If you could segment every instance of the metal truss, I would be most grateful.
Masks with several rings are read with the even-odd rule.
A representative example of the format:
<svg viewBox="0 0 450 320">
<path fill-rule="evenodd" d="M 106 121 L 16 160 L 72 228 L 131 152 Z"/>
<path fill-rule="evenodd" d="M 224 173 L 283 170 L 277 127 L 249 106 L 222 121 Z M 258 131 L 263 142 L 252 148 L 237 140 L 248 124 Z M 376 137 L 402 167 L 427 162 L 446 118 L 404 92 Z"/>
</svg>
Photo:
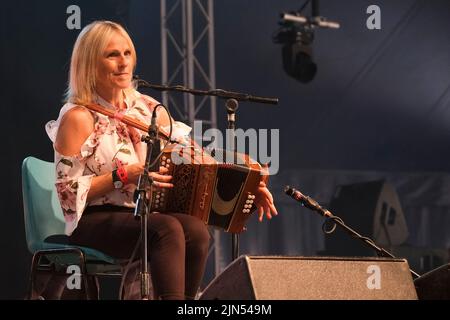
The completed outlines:
<svg viewBox="0 0 450 320">
<path fill-rule="evenodd" d="M 171 85 L 181 84 L 187 88 L 208 89 L 215 88 L 215 66 L 214 31 L 213 0 L 161 0 L 161 42 L 162 72 L 162 84 Z M 177 111 L 176 116 L 192 126 L 195 120 L 202 120 L 204 124 L 211 128 L 216 128 L 216 97 L 198 97 L 188 94 L 182 94 L 182 99 L 178 99 L 180 94 L 164 92 L 162 98 L 164 104 Z"/>
<path fill-rule="evenodd" d="M 206 89 L 216 88 L 215 77 L 214 23 L 213 6 L 213 0 L 160 0 L 161 16 L 161 31 L 162 83 L 166 85 L 176 85 L 180 84 L 187 88 Z M 195 121 L 201 120 L 204 129 L 217 127 L 216 103 L 216 97 L 197 97 L 186 93 L 182 94 L 163 92 L 162 100 L 165 105 L 176 111 L 175 117 L 193 126 Z M 214 253 L 214 269 L 216 276 L 220 273 L 224 263 L 221 251 L 221 231 L 212 230 L 213 240 L 210 247 L 210 254 Z"/>
</svg>

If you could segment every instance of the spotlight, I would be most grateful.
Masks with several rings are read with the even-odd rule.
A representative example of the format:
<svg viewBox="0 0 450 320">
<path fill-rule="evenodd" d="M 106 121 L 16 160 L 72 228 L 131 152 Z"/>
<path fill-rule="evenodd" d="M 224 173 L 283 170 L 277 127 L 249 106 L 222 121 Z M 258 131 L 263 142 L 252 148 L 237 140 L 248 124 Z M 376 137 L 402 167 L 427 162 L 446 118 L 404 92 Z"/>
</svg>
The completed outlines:
<svg viewBox="0 0 450 320">
<path fill-rule="evenodd" d="M 313 59 L 312 49 L 313 33 L 307 34 L 300 34 L 300 41 L 294 42 L 285 42 L 282 48 L 283 68 L 288 75 L 303 83 L 307 83 L 313 80 L 317 72 L 317 66 Z"/>
<path fill-rule="evenodd" d="M 282 49 L 283 67 L 286 73 L 290 76 L 303 83 L 307 83 L 313 80 L 317 72 L 317 66 L 313 59 L 313 55 L 312 44 L 314 40 L 314 28 L 325 28 L 336 29 L 340 27 L 339 23 L 330 21 L 319 15 L 319 0 L 307 0 L 300 10 L 296 12 L 292 11 L 288 13 L 283 13 L 280 15 L 281 19 L 280 23 L 281 27 L 273 37 L 274 42 L 283 45 Z M 311 4 L 311 17 L 302 16 L 301 13 L 308 4 Z"/>
</svg>

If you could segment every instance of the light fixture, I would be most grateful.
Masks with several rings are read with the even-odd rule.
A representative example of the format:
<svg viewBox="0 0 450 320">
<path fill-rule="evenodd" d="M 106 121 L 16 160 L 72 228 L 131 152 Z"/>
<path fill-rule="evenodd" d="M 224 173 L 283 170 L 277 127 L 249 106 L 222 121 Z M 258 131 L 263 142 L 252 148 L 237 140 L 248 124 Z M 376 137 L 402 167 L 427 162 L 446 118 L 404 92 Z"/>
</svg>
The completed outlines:
<svg viewBox="0 0 450 320">
<path fill-rule="evenodd" d="M 317 65 L 314 61 L 312 44 L 314 40 L 314 28 L 331 28 L 335 29 L 340 27 L 339 23 L 328 21 L 319 15 L 319 0 L 309 0 L 304 3 L 301 9 L 297 12 L 282 13 L 280 23 L 281 27 L 273 37 L 274 42 L 283 45 L 282 50 L 283 68 L 287 74 L 302 83 L 308 83 L 313 80 L 317 72 Z M 301 15 L 301 11 L 311 2 L 312 16 L 308 18 Z"/>
<path fill-rule="evenodd" d="M 314 37 L 313 32 L 308 32 L 304 31 L 299 31 L 297 37 L 300 39 L 296 41 L 289 41 L 283 43 L 282 51 L 283 67 L 286 73 L 290 76 L 303 83 L 307 83 L 312 81 L 317 72 L 317 66 L 313 59 L 313 51 L 312 44 Z"/>
</svg>

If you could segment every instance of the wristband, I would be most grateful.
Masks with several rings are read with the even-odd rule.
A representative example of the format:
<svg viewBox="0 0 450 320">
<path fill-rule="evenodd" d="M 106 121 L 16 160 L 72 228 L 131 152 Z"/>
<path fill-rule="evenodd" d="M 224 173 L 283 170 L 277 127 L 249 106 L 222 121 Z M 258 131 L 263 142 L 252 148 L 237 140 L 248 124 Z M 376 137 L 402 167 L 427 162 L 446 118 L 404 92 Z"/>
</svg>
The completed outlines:
<svg viewBox="0 0 450 320">
<path fill-rule="evenodd" d="M 115 170 L 117 170 L 117 175 L 121 182 L 125 185 L 128 183 L 128 175 L 126 170 L 124 166 L 121 166 Z"/>
<path fill-rule="evenodd" d="M 128 175 L 127 171 L 119 159 L 115 159 L 116 164 L 116 168 L 112 172 L 112 178 L 114 186 L 117 190 L 121 188 L 128 183 Z"/>
</svg>

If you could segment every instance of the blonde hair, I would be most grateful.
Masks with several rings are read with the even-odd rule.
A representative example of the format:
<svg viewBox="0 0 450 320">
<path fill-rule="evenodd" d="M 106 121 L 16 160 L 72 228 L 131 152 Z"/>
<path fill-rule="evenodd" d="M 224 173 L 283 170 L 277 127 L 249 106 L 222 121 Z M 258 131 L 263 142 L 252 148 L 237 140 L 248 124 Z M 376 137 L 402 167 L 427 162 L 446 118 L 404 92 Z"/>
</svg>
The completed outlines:
<svg viewBox="0 0 450 320">
<path fill-rule="evenodd" d="M 108 21 L 95 21 L 84 27 L 78 36 L 73 48 L 70 67 L 68 87 L 65 96 L 66 102 L 81 104 L 87 104 L 92 102 L 95 93 L 97 64 L 102 54 L 112 37 L 116 34 L 123 36 L 127 41 L 130 48 L 133 61 L 133 72 L 136 65 L 136 52 L 132 40 L 124 28 L 120 25 L 114 22 Z"/>
</svg>

